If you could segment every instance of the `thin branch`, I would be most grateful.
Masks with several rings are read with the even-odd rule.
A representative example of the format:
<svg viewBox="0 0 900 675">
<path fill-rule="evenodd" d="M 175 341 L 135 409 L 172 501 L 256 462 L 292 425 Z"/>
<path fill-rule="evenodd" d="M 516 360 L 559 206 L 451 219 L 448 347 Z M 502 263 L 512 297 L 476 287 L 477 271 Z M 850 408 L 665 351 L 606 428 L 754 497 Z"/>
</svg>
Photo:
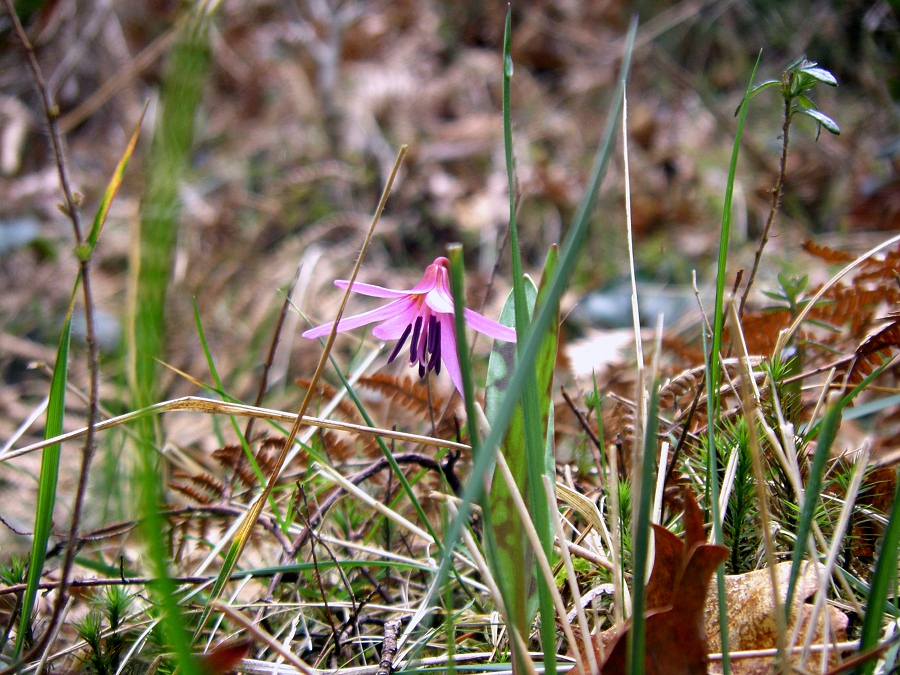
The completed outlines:
<svg viewBox="0 0 900 675">
<path fill-rule="evenodd" d="M 769 239 L 771 228 L 781 202 L 786 175 L 786 167 L 789 145 L 789 132 L 791 120 L 791 110 L 792 102 L 790 98 L 785 97 L 784 104 L 784 118 L 782 130 L 782 150 L 777 181 L 772 193 L 772 197 L 770 211 L 763 229 L 753 263 L 738 309 L 738 319 L 743 316 L 745 306 L 758 271 L 763 251 Z"/>
<path fill-rule="evenodd" d="M 23 657 L 23 661 L 30 661 L 45 650 L 54 635 L 68 599 L 68 588 L 78 542 L 78 532 L 86 495 L 90 466 L 95 452 L 94 429 L 98 414 L 99 359 L 95 331 L 95 313 L 92 286 L 90 258 L 79 258 L 79 265 L 84 303 L 90 384 L 86 434 L 72 515 L 67 547 L 64 554 L 57 594 L 50 619 L 41 637 L 30 652 Z M 25 51 L 32 78 L 40 96 L 60 185 L 65 199 L 64 211 L 72 223 L 76 246 L 81 247 L 84 241 L 78 201 L 72 190 L 58 122 L 60 112 L 58 106 L 54 103 L 36 56 L 34 48 L 27 36 L 15 10 L 13 0 L 2 0 L 12 22 L 14 30 Z"/>
</svg>

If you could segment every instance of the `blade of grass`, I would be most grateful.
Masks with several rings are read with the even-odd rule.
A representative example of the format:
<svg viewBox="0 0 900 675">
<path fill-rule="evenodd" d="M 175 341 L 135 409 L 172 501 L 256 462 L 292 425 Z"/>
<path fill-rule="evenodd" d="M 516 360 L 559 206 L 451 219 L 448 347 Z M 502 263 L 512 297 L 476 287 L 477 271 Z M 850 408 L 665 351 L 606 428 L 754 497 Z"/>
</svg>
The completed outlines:
<svg viewBox="0 0 900 675">
<path fill-rule="evenodd" d="M 173 49 L 164 83 L 161 108 L 148 159 L 147 181 L 142 203 L 137 269 L 131 305 L 130 348 L 130 382 L 135 408 L 151 406 L 158 396 L 157 359 L 162 356 L 165 343 L 165 301 L 177 237 L 181 178 L 188 163 L 193 142 L 195 112 L 200 108 L 209 58 L 209 25 L 211 18 L 202 6 L 195 10 Z M 150 588 L 161 614 L 164 639 L 173 649 L 182 672 L 191 675 L 197 672 L 177 595 L 177 585 L 169 578 L 166 539 L 160 536 L 166 525 L 161 506 L 165 501 L 159 467 L 159 434 L 150 417 L 142 417 L 135 426 L 138 461 L 134 477 L 134 489 L 142 522 L 141 532 L 152 574 L 157 580 Z"/>
<path fill-rule="evenodd" d="M 751 92 L 757 69 L 760 62 L 762 51 L 760 51 L 750 77 L 746 93 L 740 107 L 740 114 L 731 157 L 726 185 L 720 232 L 720 241 L 716 277 L 716 292 L 714 309 L 713 338 L 709 372 L 710 380 L 709 389 L 713 396 L 709 403 L 710 418 L 714 423 L 718 418 L 718 408 L 720 369 L 720 358 L 725 317 L 725 288 L 733 196 L 738 157 Z M 722 662 L 725 667 L 725 675 L 728 675 L 727 659 Z"/>
<path fill-rule="evenodd" d="M 526 471 L 520 488 L 528 501 L 531 513 L 545 556 L 551 556 L 553 537 L 547 499 L 542 486 L 542 477 L 554 468 L 548 467 L 544 457 L 546 432 L 549 415 L 548 406 L 552 406 L 549 389 L 552 384 L 552 362 L 547 382 L 539 382 L 534 368 L 528 369 L 521 400 Z M 509 224 L 513 293 L 515 301 L 515 327 L 518 336 L 525 336 L 530 320 L 526 298 L 516 216 L 516 185 L 512 135 L 510 85 L 513 72 L 513 63 L 510 51 L 511 29 L 511 6 L 508 6 L 504 29 L 502 110 L 505 153 L 509 194 Z M 549 646 L 556 643 L 555 621 L 550 620 L 554 611 L 552 597 L 542 577 L 537 575 L 537 585 L 541 622 L 541 633 L 545 654 L 546 675 L 556 675 L 556 651 Z M 552 333 L 554 357 L 555 362 L 556 335 L 558 327 L 549 324 L 542 330 L 534 333 L 544 343 L 548 334 Z M 528 608 L 523 606 L 524 612 L 516 612 L 516 618 L 521 621 L 520 631 L 527 634 Z M 528 580 L 532 577 L 533 561 L 524 572 Z M 526 592 L 520 600 L 527 606 L 528 599 Z M 519 454 L 523 448 L 510 448 Z"/>
<path fill-rule="evenodd" d="M 720 503 L 720 492 L 718 462 L 715 437 L 716 427 L 710 422 L 707 426 L 708 440 L 708 449 L 707 485 L 709 492 L 709 503 L 712 509 L 712 519 L 713 543 L 720 545 L 724 542 L 723 529 L 723 509 Z M 716 574 L 716 582 L 719 613 L 720 640 L 723 666 L 723 675 L 729 675 L 730 671 L 728 621 L 727 608 L 727 598 L 725 584 L 724 572 L 721 565 Z M 708 349 L 708 334 L 705 326 L 702 332 L 702 345 L 705 358 L 705 380 L 707 392 L 707 401 L 713 401 L 712 380 L 710 372 L 712 351 Z"/>
<path fill-rule="evenodd" d="M 611 157 L 622 101 L 624 83 L 628 76 L 637 25 L 636 20 L 632 20 L 627 36 L 619 80 L 611 103 L 609 116 L 596 155 L 588 186 L 565 241 L 561 249 L 560 264 L 549 285 L 548 298 L 545 304 L 537 308 L 530 330 L 524 335 L 518 335 L 518 342 L 522 348 L 506 394 L 501 401 L 490 432 L 483 443 L 478 442 L 479 447 L 476 453 L 474 444 L 477 434 L 472 433 L 474 461 L 470 479 L 464 488 L 458 515 L 454 518 L 444 539 L 448 552 L 454 547 L 467 523 L 472 503 L 480 501 L 484 488 L 483 479 L 493 464 L 493 449 L 497 447 L 505 433 L 528 375 L 529 370 L 533 369 L 542 338 L 554 314 L 554 306 L 559 300 L 573 274 L 587 234 L 590 217 L 596 200 L 596 193 L 606 173 Z M 442 585 L 449 570 L 450 558 L 445 554 L 441 561 L 440 573 L 435 581 L 436 586 Z M 463 362 L 461 354 L 461 363 L 468 363 L 468 355 Z M 472 388 L 471 373 L 468 387 Z M 464 370 L 464 386 L 467 376 Z M 465 323 L 460 314 L 459 321 Z"/>
<path fill-rule="evenodd" d="M 27 639 L 31 638 L 31 618 L 41 578 L 53 519 L 53 512 L 56 498 L 61 450 L 61 444 L 57 442 L 44 449 L 42 456 L 31 551 L 29 560 L 25 591 L 22 602 L 19 629 L 16 639 L 13 658 L 17 659 Z M 64 416 L 72 317 L 76 295 L 80 285 L 80 275 L 76 280 L 67 310 L 59 342 L 50 388 L 49 401 L 46 414 L 45 437 L 50 438 L 58 436 L 62 430 Z"/>
<path fill-rule="evenodd" d="M 897 573 L 897 560 L 900 553 L 900 506 L 900 477 L 895 477 L 896 485 L 892 509 L 879 552 L 876 558 L 876 567 L 869 590 L 860 641 L 859 651 L 863 653 L 877 644 L 882 630 L 883 616 L 883 608 L 888 601 L 892 584 L 896 587 Z M 857 671 L 861 675 L 872 675 L 876 661 L 870 660 Z"/>
<path fill-rule="evenodd" d="M 762 54 L 760 50 L 750 78 L 744 98 L 741 104 L 738 125 L 730 162 L 723 207 L 716 277 L 716 290 L 712 341 L 707 370 L 709 449 L 708 456 L 712 459 L 707 469 L 707 485 L 715 489 L 716 494 L 708 502 L 714 508 L 713 525 L 717 544 L 722 544 L 722 530 L 719 517 L 715 513 L 718 509 L 718 474 L 713 475 L 709 473 L 716 464 L 715 429 L 719 416 L 720 360 L 724 322 L 725 288 L 733 196 L 739 151 L 754 79 Z M 717 586 L 719 598 L 721 641 L 724 658 L 722 663 L 723 675 L 730 675 L 730 661 L 727 657 L 728 649 L 728 634 L 723 571 L 721 565 L 717 571 Z"/>
<path fill-rule="evenodd" d="M 86 255 L 85 259 L 89 259 L 97 243 L 100 233 L 105 222 L 111 205 L 121 185 L 127 166 L 136 146 L 149 101 L 143 107 L 138 123 L 105 191 L 102 198 L 90 232 L 87 238 L 85 251 L 79 253 L 79 257 Z"/>
<path fill-rule="evenodd" d="M 650 548 L 651 518 L 653 491 L 658 442 L 659 416 L 659 386 L 658 361 L 661 348 L 662 326 L 661 320 L 657 329 L 656 347 L 653 358 L 654 364 L 643 437 L 644 443 L 639 463 L 634 466 L 637 479 L 635 492 L 637 498 L 632 500 L 632 544 L 633 548 L 632 619 L 631 629 L 628 634 L 628 647 L 626 671 L 632 675 L 643 675 L 645 667 L 646 625 L 646 586 Z"/>
</svg>

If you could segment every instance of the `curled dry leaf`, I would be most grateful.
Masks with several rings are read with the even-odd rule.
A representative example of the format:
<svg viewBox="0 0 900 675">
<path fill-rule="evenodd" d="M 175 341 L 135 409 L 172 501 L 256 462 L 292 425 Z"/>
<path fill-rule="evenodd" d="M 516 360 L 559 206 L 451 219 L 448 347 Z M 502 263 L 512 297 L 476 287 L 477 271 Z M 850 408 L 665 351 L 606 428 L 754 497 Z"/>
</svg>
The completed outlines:
<svg viewBox="0 0 900 675">
<path fill-rule="evenodd" d="M 684 518 L 685 536 L 684 541 L 664 528 L 654 525 L 655 556 L 650 579 L 647 585 L 646 646 L 646 660 L 644 672 L 648 675 L 703 675 L 707 674 L 708 650 L 705 622 L 706 599 L 708 586 L 716 567 L 727 558 L 728 551 L 725 547 L 705 544 L 702 516 L 693 495 L 686 489 Z M 629 626 L 611 629 L 596 637 L 604 646 L 611 645 L 607 658 L 601 669 L 603 675 L 625 675 Z"/>
<path fill-rule="evenodd" d="M 775 613 L 770 570 L 767 568 L 744 574 L 725 577 L 729 641 L 730 651 L 773 649 L 776 645 Z M 797 644 L 803 645 L 813 608 L 807 601 L 815 596 L 819 588 L 819 573 L 812 563 L 806 563 L 798 579 L 787 634 L 791 636 L 799 620 L 800 630 Z M 827 605 L 814 626 L 813 644 L 823 644 L 823 625 L 828 625 L 827 635 L 829 643 L 846 640 L 847 616 L 835 607 Z M 771 673 L 774 657 L 732 660 L 731 671 L 734 675 L 759 675 Z M 706 627 L 710 648 L 715 651 L 721 651 L 717 598 L 713 595 L 709 600 L 706 618 Z M 790 571 L 791 562 L 783 562 L 775 566 L 776 587 L 781 600 L 785 597 Z M 829 668 L 839 664 L 839 655 L 831 650 L 829 658 Z M 713 663 L 710 668 L 710 673 L 722 673 L 721 663 Z M 793 665 L 800 666 L 800 654 L 793 658 Z M 820 571 L 825 566 L 818 564 Z"/>
</svg>

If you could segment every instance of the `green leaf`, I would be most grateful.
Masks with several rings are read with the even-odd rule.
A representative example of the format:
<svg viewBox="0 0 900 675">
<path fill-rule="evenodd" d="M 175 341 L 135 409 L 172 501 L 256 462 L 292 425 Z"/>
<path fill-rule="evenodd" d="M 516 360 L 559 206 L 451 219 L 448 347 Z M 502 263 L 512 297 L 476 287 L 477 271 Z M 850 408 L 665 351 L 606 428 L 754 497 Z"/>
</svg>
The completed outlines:
<svg viewBox="0 0 900 675">
<path fill-rule="evenodd" d="M 486 550 L 493 574 L 502 588 L 509 618 L 522 636 L 527 635 L 534 617 L 537 582 L 534 556 L 505 480 L 493 480 L 488 497 L 489 527 L 485 528 Z M 485 413 L 492 426 L 501 400 L 508 388 L 509 380 L 515 367 L 516 343 L 495 341 L 489 359 L 485 397 Z M 521 404 L 516 407 L 500 447 L 521 494 L 527 496 L 528 472 L 525 442 L 524 416 Z M 515 300 L 511 291 L 500 314 L 499 322 L 510 327 L 515 326 Z M 526 276 L 524 285 L 528 315 L 532 316 L 537 296 L 537 288 L 531 278 Z"/>
<path fill-rule="evenodd" d="M 817 110 L 807 109 L 800 109 L 794 112 L 805 115 L 813 119 L 828 131 L 835 135 L 840 135 L 841 132 L 839 127 L 833 119 Z"/>
<path fill-rule="evenodd" d="M 48 542 L 52 526 L 53 514 L 58 483 L 58 477 L 61 449 L 60 442 L 43 449 L 31 552 L 20 618 L 20 625 L 15 645 L 15 657 L 20 654 L 26 637 L 31 635 L 31 616 L 42 575 Z M 71 322 L 76 295 L 81 279 L 80 274 L 76 279 L 59 342 L 51 383 L 46 416 L 45 439 L 51 439 L 62 433 L 67 381 L 68 358 L 71 334 Z"/>
<path fill-rule="evenodd" d="M 817 106 L 815 105 L 813 101 L 803 94 L 800 94 L 795 97 L 795 99 L 800 109 L 810 109 L 817 110 Z"/>
<path fill-rule="evenodd" d="M 836 87 L 838 83 L 834 75 L 829 71 L 821 68 L 815 67 L 815 63 L 798 70 L 799 73 L 803 73 L 811 77 L 817 81 L 827 85 Z"/>
</svg>

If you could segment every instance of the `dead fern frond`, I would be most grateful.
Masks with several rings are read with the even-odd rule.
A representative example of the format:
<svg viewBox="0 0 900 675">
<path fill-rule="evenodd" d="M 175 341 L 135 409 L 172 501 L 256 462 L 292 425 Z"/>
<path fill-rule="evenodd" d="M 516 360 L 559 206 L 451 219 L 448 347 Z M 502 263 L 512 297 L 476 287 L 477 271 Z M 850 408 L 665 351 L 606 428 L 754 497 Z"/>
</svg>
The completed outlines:
<svg viewBox="0 0 900 675">
<path fill-rule="evenodd" d="M 380 393 L 393 403 L 398 405 L 414 414 L 429 414 L 429 399 L 427 386 L 409 376 L 401 377 L 390 374 L 378 374 L 360 378 L 359 385 Z M 442 408 L 444 402 L 442 398 L 432 397 L 431 404 L 433 410 L 438 410 Z"/>
<path fill-rule="evenodd" d="M 877 330 L 864 340 L 855 350 L 853 360 L 849 363 L 848 380 L 854 384 L 862 380 L 882 364 L 884 359 L 893 355 L 896 350 L 900 350 L 900 312 L 894 312 L 887 316 L 888 323 Z"/>
<path fill-rule="evenodd" d="M 346 421 L 354 422 L 358 423 L 362 421 L 362 417 L 352 402 L 342 398 L 337 405 L 337 409 Z M 316 386 L 316 393 L 320 400 L 330 400 L 335 398 L 340 390 L 328 383 L 320 380 Z M 296 378 L 295 383 L 300 387 L 304 389 L 308 389 L 311 382 L 308 378 Z"/>
<path fill-rule="evenodd" d="M 812 240 L 808 238 L 802 246 L 803 250 L 817 258 L 828 264 L 847 264 L 856 258 L 849 253 L 823 245 L 817 244 Z"/>
<path fill-rule="evenodd" d="M 239 445 L 228 445 L 213 451 L 212 456 L 224 469 L 233 471 L 238 480 L 246 489 L 258 485 L 258 481 L 245 457 L 243 448 Z"/>
<path fill-rule="evenodd" d="M 329 430 L 323 430 L 321 434 L 322 442 L 328 457 L 333 461 L 338 460 L 343 461 L 355 457 L 359 454 L 359 448 L 347 442 L 345 435 Z"/>
<path fill-rule="evenodd" d="M 210 496 L 189 485 L 169 481 L 168 486 L 172 489 L 186 496 L 193 501 L 202 505 L 207 505 L 213 503 L 215 500 Z"/>
</svg>

